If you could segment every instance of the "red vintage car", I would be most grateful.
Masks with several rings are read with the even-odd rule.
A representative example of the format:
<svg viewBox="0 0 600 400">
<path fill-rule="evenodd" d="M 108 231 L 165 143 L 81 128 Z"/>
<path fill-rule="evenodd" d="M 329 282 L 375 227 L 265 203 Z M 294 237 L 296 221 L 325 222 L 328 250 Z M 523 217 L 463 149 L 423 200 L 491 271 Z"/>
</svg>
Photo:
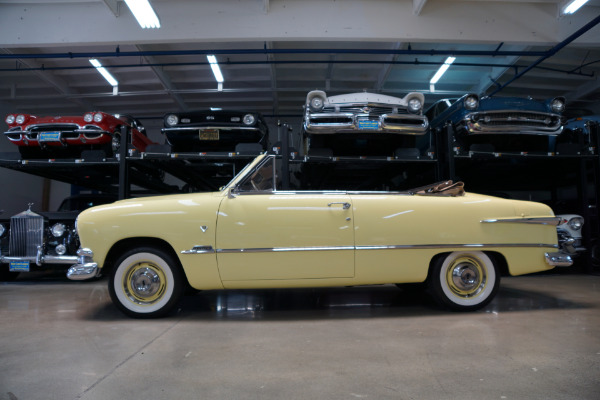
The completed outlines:
<svg viewBox="0 0 600 400">
<path fill-rule="evenodd" d="M 118 152 L 121 141 L 120 128 L 124 126 L 131 127 L 131 144 L 140 151 L 144 151 L 147 145 L 153 143 L 146 135 L 145 129 L 139 120 L 127 115 L 113 115 L 102 112 L 90 112 L 80 116 L 70 116 L 42 117 L 26 114 L 8 114 L 5 120 L 9 127 L 5 134 L 10 141 L 18 146 L 22 158 L 55 158 L 76 157 L 81 155 L 82 150 L 104 150 L 108 158 Z"/>
</svg>

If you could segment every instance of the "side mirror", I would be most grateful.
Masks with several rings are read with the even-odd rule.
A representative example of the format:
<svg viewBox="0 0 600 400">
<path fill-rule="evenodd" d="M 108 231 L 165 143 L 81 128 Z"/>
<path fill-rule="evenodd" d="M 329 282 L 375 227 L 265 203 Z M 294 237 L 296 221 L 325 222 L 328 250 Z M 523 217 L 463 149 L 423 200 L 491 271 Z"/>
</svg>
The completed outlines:
<svg viewBox="0 0 600 400">
<path fill-rule="evenodd" d="M 237 197 L 236 195 L 236 191 L 234 187 L 233 187 L 228 190 L 227 198 L 228 197 L 230 199 Z"/>
</svg>

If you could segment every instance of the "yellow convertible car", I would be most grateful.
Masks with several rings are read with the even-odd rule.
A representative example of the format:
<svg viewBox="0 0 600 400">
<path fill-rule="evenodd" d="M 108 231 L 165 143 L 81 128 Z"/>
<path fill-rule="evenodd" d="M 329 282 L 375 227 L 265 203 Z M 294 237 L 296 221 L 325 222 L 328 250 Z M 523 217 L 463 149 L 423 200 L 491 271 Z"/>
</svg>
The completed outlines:
<svg viewBox="0 0 600 400">
<path fill-rule="evenodd" d="M 79 214 L 77 226 L 82 248 L 78 251 L 79 263 L 69 269 L 68 277 L 77 281 L 108 273 L 110 297 L 120 310 L 131 317 L 154 317 L 166 315 L 176 304 L 187 286 L 200 290 L 221 289 L 314 287 L 426 282 L 432 295 L 441 305 L 454 310 L 476 310 L 488 304 L 497 292 L 501 274 L 519 275 L 571 265 L 572 260 L 559 249 L 556 227 L 559 221 L 548 206 L 539 203 L 503 199 L 464 192 L 461 183 L 445 182 L 402 192 L 304 191 L 294 189 L 294 173 L 283 177 L 282 162 L 275 155 L 260 156 L 247 166 L 225 187 L 214 193 L 198 193 L 125 200 L 89 209 Z"/>
</svg>

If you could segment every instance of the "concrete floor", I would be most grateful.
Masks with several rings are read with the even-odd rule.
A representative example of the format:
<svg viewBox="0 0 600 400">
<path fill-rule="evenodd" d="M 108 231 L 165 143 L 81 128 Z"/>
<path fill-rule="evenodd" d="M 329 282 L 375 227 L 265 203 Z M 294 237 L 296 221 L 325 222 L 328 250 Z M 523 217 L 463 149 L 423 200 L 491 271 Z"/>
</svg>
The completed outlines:
<svg viewBox="0 0 600 400">
<path fill-rule="evenodd" d="M 106 279 L 92 282 L 71 282 L 57 275 L 24 277 L 12 283 L 0 283 L 0 400 L 9 399 L 102 399 L 541 399 L 600 399 L 600 276 L 555 274 L 504 278 L 498 297 L 484 310 L 473 313 L 448 313 L 435 308 L 426 298 L 392 286 L 326 289 L 204 292 L 186 297 L 176 315 L 160 320 L 132 320 L 122 315 L 109 300 Z"/>
</svg>

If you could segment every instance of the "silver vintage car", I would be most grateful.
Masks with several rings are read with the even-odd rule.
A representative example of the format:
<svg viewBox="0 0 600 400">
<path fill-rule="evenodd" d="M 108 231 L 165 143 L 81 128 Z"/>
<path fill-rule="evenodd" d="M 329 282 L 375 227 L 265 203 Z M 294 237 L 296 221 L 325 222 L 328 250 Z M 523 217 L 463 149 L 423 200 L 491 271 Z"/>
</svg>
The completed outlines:
<svg viewBox="0 0 600 400">
<path fill-rule="evenodd" d="M 308 93 L 305 104 L 303 130 L 305 152 L 309 154 L 317 150 L 331 153 L 331 155 L 349 155 L 358 156 L 389 155 L 398 149 L 415 149 L 415 136 L 423 135 L 427 132 L 428 120 L 423 114 L 424 95 L 420 93 L 412 92 L 401 98 L 366 92 L 328 96 L 324 91 L 316 90 Z"/>
</svg>

